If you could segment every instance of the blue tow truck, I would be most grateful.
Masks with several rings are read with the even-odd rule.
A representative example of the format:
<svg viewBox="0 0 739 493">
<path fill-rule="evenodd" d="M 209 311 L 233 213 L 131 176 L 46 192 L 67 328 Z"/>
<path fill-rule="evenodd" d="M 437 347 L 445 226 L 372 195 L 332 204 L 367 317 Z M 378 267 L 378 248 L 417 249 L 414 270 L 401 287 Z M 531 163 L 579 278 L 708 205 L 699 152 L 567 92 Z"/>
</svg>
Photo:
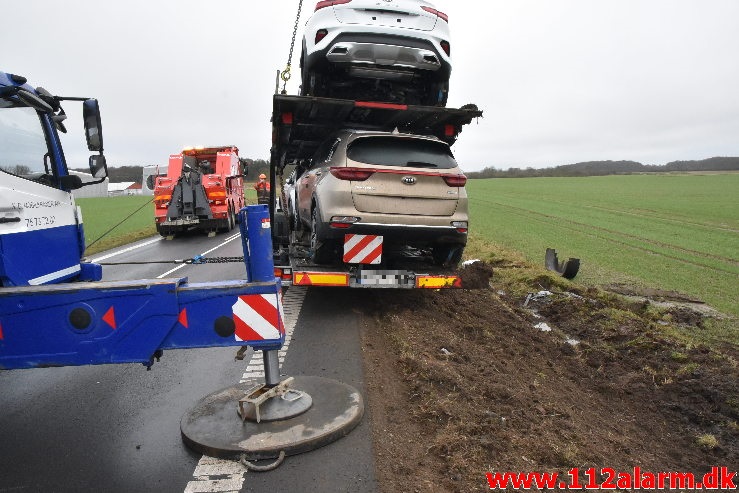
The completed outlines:
<svg viewBox="0 0 739 493">
<path fill-rule="evenodd" d="M 83 261 L 85 242 L 82 217 L 71 191 L 107 178 L 99 104 L 94 98 L 59 97 L 40 87 L 34 88 L 22 76 L 0 72 L 0 369 L 140 362 L 148 366 L 166 349 L 224 346 L 248 346 L 265 351 L 265 360 L 284 344 L 284 336 L 280 281 L 275 279 L 269 224 L 269 212 L 266 206 L 251 206 L 240 212 L 246 279 L 194 284 L 183 278 L 102 282 L 102 266 Z M 88 150 L 91 181 L 84 183 L 80 177 L 69 173 L 58 132 L 66 132 L 63 105 L 70 101 L 81 102 Z"/>
</svg>

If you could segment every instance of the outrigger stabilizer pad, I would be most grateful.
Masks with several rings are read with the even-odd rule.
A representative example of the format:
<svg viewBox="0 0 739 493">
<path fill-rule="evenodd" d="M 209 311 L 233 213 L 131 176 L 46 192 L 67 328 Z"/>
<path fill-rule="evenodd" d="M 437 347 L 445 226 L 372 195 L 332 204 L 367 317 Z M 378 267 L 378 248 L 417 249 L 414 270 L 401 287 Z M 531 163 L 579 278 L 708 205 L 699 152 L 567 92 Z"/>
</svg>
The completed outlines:
<svg viewBox="0 0 739 493">
<path fill-rule="evenodd" d="M 547 248 L 545 258 L 545 267 L 549 270 L 559 273 L 563 277 L 570 280 L 576 277 L 579 270 L 580 264 L 580 259 L 576 258 L 570 258 L 565 262 L 560 263 L 558 260 L 557 254 L 555 249 Z"/>
<path fill-rule="evenodd" d="M 281 453 L 288 456 L 310 451 L 331 443 L 346 435 L 358 425 L 364 413 L 364 403 L 361 394 L 352 387 L 334 380 L 311 376 L 296 376 L 278 385 L 276 389 L 245 383 L 220 390 L 205 397 L 195 404 L 181 419 L 181 432 L 183 440 L 190 448 L 200 453 L 217 458 L 257 460 L 280 458 Z"/>
</svg>

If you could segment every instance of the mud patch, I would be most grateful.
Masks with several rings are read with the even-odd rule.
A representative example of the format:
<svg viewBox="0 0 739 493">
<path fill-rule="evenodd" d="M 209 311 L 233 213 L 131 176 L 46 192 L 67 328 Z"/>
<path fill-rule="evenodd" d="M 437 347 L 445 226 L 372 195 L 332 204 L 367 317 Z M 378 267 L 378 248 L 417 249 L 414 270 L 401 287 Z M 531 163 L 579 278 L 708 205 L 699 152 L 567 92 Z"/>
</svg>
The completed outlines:
<svg viewBox="0 0 739 493">
<path fill-rule="evenodd" d="M 493 267 L 482 261 L 474 261 L 465 265 L 460 271 L 460 276 L 462 280 L 462 286 L 466 289 L 484 289 L 490 287 L 490 281 L 493 275 Z"/>
<path fill-rule="evenodd" d="M 489 491 L 484 473 L 496 471 L 550 471 L 565 474 L 570 467 L 609 467 L 625 471 L 638 464 L 643 470 L 707 472 L 711 466 L 739 464 L 739 373 L 735 360 L 703 347 L 685 347 L 664 337 L 653 320 L 583 295 L 542 297 L 523 308 L 524 299 L 501 298 L 493 291 L 443 290 L 439 292 L 372 292 L 370 305 L 364 311 L 364 362 L 377 456 L 377 472 L 383 492 L 411 491 L 454 492 Z M 534 325 L 545 322 L 553 329 L 547 333 L 536 329 Z M 567 339 L 577 339 L 578 345 L 568 344 Z"/>
</svg>

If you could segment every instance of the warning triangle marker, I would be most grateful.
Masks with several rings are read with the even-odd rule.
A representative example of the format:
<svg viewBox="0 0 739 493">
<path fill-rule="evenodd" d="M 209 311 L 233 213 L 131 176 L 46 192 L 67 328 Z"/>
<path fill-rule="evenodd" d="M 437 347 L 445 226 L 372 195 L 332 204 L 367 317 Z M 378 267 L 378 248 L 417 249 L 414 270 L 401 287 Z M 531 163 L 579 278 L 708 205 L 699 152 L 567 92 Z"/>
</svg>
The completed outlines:
<svg viewBox="0 0 739 493">
<path fill-rule="evenodd" d="M 189 328 L 186 308 L 183 308 L 179 315 L 178 320 L 178 322 L 186 328 Z"/>
<path fill-rule="evenodd" d="M 115 330 L 117 329 L 117 327 L 115 317 L 114 307 L 111 307 L 102 318 L 104 322 L 105 322 Z"/>
</svg>

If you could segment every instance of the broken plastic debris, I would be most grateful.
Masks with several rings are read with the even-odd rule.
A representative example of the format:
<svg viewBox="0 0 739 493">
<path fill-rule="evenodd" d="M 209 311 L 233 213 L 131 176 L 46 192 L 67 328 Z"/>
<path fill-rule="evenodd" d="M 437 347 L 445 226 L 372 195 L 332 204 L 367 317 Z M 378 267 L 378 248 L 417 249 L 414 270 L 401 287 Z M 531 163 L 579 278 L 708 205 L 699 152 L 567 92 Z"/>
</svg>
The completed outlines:
<svg viewBox="0 0 739 493">
<path fill-rule="evenodd" d="M 447 356 L 449 356 L 453 354 L 448 350 L 445 348 L 441 348 L 441 352 Z"/>
<path fill-rule="evenodd" d="M 565 341 L 565 342 L 570 345 L 572 346 L 576 346 L 580 344 L 580 341 L 570 338 Z"/>
<path fill-rule="evenodd" d="M 466 267 L 475 263 L 480 262 L 482 261 L 478 259 L 471 259 L 473 260 L 468 260 L 462 263 L 462 267 Z"/>
<path fill-rule="evenodd" d="M 543 322 L 533 326 L 537 329 L 543 332 L 548 332 L 552 331 L 552 328 L 547 324 Z"/>
<path fill-rule="evenodd" d="M 549 291 L 541 291 L 535 294 L 533 293 L 529 293 L 524 303 L 524 307 L 528 306 L 529 302 L 532 301 L 537 301 L 541 299 L 546 298 L 553 295 L 553 293 Z"/>
<path fill-rule="evenodd" d="M 572 279 L 577 275 L 580 265 L 580 259 L 576 258 L 570 258 L 564 262 L 559 262 L 557 255 L 556 250 L 547 247 L 545 258 L 545 266 L 548 270 L 556 272 L 566 279 Z"/>
</svg>

